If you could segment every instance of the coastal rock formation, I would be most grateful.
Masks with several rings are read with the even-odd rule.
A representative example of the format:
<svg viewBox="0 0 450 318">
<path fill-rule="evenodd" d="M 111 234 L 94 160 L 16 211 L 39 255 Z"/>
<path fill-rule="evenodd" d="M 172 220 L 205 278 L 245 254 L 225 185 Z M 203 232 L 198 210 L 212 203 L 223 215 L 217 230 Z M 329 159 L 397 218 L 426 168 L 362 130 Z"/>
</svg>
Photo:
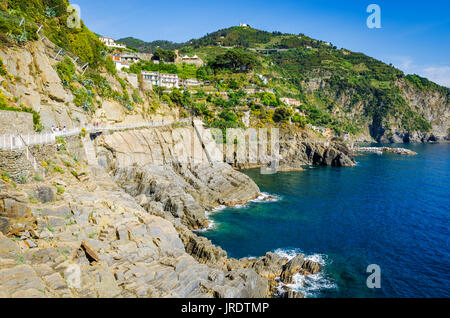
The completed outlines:
<svg viewBox="0 0 450 318">
<path fill-rule="evenodd" d="M 38 202 L 26 203 L 34 193 L 34 186 L 26 183 L 20 191 L 21 206 L 2 203 L 2 219 L 11 219 L 28 211 L 32 213 L 37 225 L 36 231 L 25 227 L 15 234 L 8 232 L 9 238 L 0 233 L 0 294 L 5 297 L 262 297 L 269 294 L 268 282 L 252 270 L 243 268 L 230 271 L 222 271 L 199 262 L 186 252 L 184 245 L 172 223 L 157 216 L 151 215 L 138 205 L 134 199 L 115 184 L 114 180 L 100 169 L 84 170 L 88 178 L 81 182 L 73 174 L 54 175 L 44 184 L 64 183 L 66 192 L 58 195 L 55 201 L 44 204 Z M 11 187 L 2 180 L 2 202 L 10 199 Z M 21 238 L 13 241 L 11 237 Z M 77 166 L 72 160 L 70 165 Z"/>
<path fill-rule="evenodd" d="M 178 218 L 192 229 L 200 229 L 208 226 L 208 221 L 205 214 L 205 209 L 211 209 L 220 205 L 226 205 L 230 206 L 243 203 L 255 198 L 259 195 L 259 189 L 250 178 L 235 171 L 229 166 L 223 163 L 219 163 L 211 165 L 188 165 L 154 166 L 119 168 L 113 171 L 117 183 L 128 193 L 141 199 L 145 196 L 144 206 L 151 210 L 155 209 L 155 202 L 160 203 L 163 210 L 170 213 L 174 218 Z"/>
<path fill-rule="evenodd" d="M 284 130 L 280 130 L 280 153 L 281 157 L 280 166 L 281 170 L 297 169 L 304 165 L 326 166 L 347 167 L 357 165 L 353 158 L 352 152 L 344 143 L 325 141 L 312 136 L 307 132 L 299 130 Z"/>
<path fill-rule="evenodd" d="M 264 277 L 269 279 L 273 279 L 281 276 L 282 272 L 283 272 L 283 268 L 288 261 L 288 258 L 282 257 L 277 254 L 269 252 L 264 256 L 258 259 L 252 264 L 252 268 L 259 274 Z"/>
<path fill-rule="evenodd" d="M 100 151 L 100 157 L 104 158 L 116 181 L 125 191 L 134 197 L 138 197 L 141 204 L 150 212 L 164 216 L 170 219 L 180 219 L 182 223 L 192 229 L 198 229 L 207 227 L 209 223 L 204 212 L 221 205 L 231 206 L 244 203 L 259 196 L 259 188 L 250 178 L 232 169 L 227 163 L 209 163 L 192 128 L 185 128 L 181 130 L 194 137 L 188 141 L 183 141 L 179 129 L 145 129 L 137 131 L 128 131 L 116 133 L 104 137 L 99 143 L 105 149 Z M 188 161 L 182 160 L 183 153 Z"/>
<path fill-rule="evenodd" d="M 177 132 L 167 128 L 163 129 L 147 129 L 130 132 L 126 131 L 105 136 L 98 141 L 100 154 L 117 184 L 133 197 L 149 213 L 170 220 L 178 232 L 186 250 L 196 261 L 228 274 L 224 277 L 234 280 L 238 277 L 243 277 L 253 285 L 252 294 L 245 290 L 248 283 L 239 283 L 230 290 L 221 288 L 215 289 L 217 297 L 228 297 L 237 293 L 242 297 L 262 297 L 264 293 L 275 294 L 276 278 L 282 275 L 284 266 L 289 260 L 270 252 L 263 257 L 253 260 L 245 259 L 239 260 L 228 258 L 225 251 L 211 243 L 208 239 L 197 235 L 191 231 L 209 226 L 205 212 L 221 205 L 233 206 L 258 197 L 259 189 L 250 178 L 232 169 L 227 163 L 195 163 L 196 158 L 206 159 L 202 153 L 193 151 L 188 158 L 191 163 L 180 163 L 180 158 L 175 156 L 177 148 Z M 180 143 L 184 147 L 189 148 L 197 142 L 194 137 L 191 143 Z M 300 271 L 292 268 L 292 276 Z M 191 133 L 188 128 L 185 133 Z"/>
<path fill-rule="evenodd" d="M 417 155 L 417 153 L 411 150 L 404 148 L 400 148 L 380 147 L 356 147 L 355 151 L 357 152 L 376 153 L 380 154 L 385 153 L 389 153 L 408 156 L 413 156 Z"/>
</svg>

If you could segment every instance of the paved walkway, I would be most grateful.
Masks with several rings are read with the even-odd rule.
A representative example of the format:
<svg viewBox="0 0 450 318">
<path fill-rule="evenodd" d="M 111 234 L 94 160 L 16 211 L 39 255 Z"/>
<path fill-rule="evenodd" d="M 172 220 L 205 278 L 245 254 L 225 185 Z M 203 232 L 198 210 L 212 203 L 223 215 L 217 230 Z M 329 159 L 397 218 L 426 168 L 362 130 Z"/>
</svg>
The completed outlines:
<svg viewBox="0 0 450 318">
<path fill-rule="evenodd" d="M 169 126 L 175 123 L 189 123 L 193 120 L 190 118 L 176 121 L 164 121 L 158 122 L 152 121 L 152 122 L 129 125 L 115 125 L 101 126 L 97 127 L 93 126 L 82 128 L 74 128 L 63 131 L 39 134 L 35 133 L 31 134 L 14 134 L 0 135 L 0 149 L 7 150 L 18 150 L 23 149 L 29 146 L 46 144 L 55 142 L 57 137 L 66 137 L 78 135 L 83 131 L 87 133 L 93 133 L 107 131 L 113 131 L 128 130 L 157 127 Z"/>
</svg>

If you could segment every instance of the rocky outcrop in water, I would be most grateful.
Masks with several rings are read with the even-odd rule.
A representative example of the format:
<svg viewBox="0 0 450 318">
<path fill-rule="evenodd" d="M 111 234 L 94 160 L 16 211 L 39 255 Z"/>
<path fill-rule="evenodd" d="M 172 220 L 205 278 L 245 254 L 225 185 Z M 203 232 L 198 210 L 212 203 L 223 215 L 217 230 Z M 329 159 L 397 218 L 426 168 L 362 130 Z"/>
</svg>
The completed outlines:
<svg viewBox="0 0 450 318">
<path fill-rule="evenodd" d="M 352 152 L 346 144 L 338 142 L 332 142 L 319 139 L 304 131 L 294 129 L 290 130 L 280 130 L 280 154 L 282 158 L 280 162 L 280 169 L 284 170 L 297 169 L 307 165 L 345 167 L 354 166 L 356 163 L 353 158 Z"/>
<path fill-rule="evenodd" d="M 356 147 L 355 150 L 356 152 L 369 153 L 376 153 L 380 154 L 385 153 L 389 153 L 407 156 L 413 156 L 417 155 L 417 153 L 411 150 L 404 148 L 400 148 L 380 147 Z"/>
</svg>

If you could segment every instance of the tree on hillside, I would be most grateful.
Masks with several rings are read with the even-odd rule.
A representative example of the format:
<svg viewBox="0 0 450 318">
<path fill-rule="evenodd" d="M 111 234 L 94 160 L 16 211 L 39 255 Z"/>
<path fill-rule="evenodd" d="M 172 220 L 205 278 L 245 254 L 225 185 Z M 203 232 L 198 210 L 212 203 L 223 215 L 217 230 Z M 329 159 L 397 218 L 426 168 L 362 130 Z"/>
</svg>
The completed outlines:
<svg viewBox="0 0 450 318">
<path fill-rule="evenodd" d="M 289 120 L 292 115 L 292 109 L 288 108 L 284 106 L 279 106 L 281 107 L 276 108 L 274 113 L 273 116 L 273 120 L 276 122 L 284 122 Z"/>
<path fill-rule="evenodd" d="M 253 53 L 244 50 L 238 49 L 232 49 L 223 54 L 217 56 L 210 64 L 211 67 L 216 70 L 219 69 L 229 69 L 233 71 L 247 72 L 252 70 L 260 63 Z"/>
<path fill-rule="evenodd" d="M 174 51 L 161 49 L 162 48 L 157 48 L 154 53 L 153 55 L 153 59 L 167 62 L 174 62 L 176 58 L 176 55 Z"/>
</svg>

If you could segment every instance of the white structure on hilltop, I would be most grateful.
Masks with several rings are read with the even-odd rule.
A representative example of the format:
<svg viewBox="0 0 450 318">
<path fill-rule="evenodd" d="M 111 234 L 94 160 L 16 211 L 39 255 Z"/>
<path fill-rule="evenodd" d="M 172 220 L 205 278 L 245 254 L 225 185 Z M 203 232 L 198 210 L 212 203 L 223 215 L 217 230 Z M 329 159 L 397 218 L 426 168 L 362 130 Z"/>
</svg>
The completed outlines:
<svg viewBox="0 0 450 318">
<path fill-rule="evenodd" d="M 181 63 L 192 64 L 196 65 L 196 66 L 200 67 L 204 65 L 203 60 L 201 59 L 196 55 L 192 56 L 194 57 L 190 57 L 186 55 L 180 57 Z"/>
<path fill-rule="evenodd" d="M 99 40 L 104 43 L 107 47 L 116 48 L 124 49 L 127 47 L 125 46 L 127 45 L 123 44 L 116 43 L 114 39 L 108 37 L 104 37 L 102 36 L 98 38 L 100 39 Z"/>
<path fill-rule="evenodd" d="M 240 27 L 248 27 L 249 25 L 245 23 L 240 23 Z"/>
</svg>

